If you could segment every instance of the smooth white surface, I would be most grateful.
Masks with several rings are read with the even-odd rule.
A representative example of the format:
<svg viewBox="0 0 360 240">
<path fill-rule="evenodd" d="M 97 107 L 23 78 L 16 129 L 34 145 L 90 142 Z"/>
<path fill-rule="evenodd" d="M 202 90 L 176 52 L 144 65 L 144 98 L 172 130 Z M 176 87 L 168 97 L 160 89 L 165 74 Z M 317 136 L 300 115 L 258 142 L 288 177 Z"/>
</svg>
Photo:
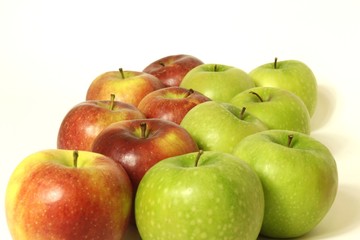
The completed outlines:
<svg viewBox="0 0 360 240">
<path fill-rule="evenodd" d="M 339 187 L 337 198 L 331 210 L 318 227 L 301 239 L 360 239 L 360 183 L 359 96 L 358 92 L 360 53 L 360 1 L 353 0 L 331 1 L 296 0 L 260 1 L 157 1 L 90 1 L 0 0 L 0 143 L 1 148 L 0 179 L 0 239 L 5 240 L 11 239 L 6 226 L 4 203 L 6 185 L 13 169 L 24 157 L 36 151 L 56 147 L 57 131 L 63 117 L 72 106 L 84 100 L 88 86 L 96 76 L 106 71 L 121 68 L 140 71 L 152 61 L 167 55 L 183 53 L 191 54 L 208 63 L 212 62 L 233 65 L 248 71 L 261 64 L 272 61 L 276 56 L 279 60 L 292 59 L 301 60 L 310 66 L 317 77 L 319 86 L 319 104 L 313 120 L 313 136 L 329 147 L 338 163 Z"/>
</svg>

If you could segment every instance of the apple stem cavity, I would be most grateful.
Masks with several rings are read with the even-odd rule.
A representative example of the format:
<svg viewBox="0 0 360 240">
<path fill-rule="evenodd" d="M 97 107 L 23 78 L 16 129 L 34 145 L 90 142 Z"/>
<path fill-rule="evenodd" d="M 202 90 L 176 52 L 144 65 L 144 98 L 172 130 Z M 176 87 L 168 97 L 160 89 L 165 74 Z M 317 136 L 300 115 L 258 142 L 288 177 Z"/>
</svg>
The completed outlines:
<svg viewBox="0 0 360 240">
<path fill-rule="evenodd" d="M 290 149 L 291 148 L 291 144 L 293 140 L 294 136 L 295 135 L 289 134 L 288 137 L 288 141 L 287 145 Z"/>
<path fill-rule="evenodd" d="M 125 77 L 124 72 L 122 68 L 119 68 L 119 71 L 121 75 L 122 79 L 126 78 Z"/>
<path fill-rule="evenodd" d="M 111 100 L 110 105 L 109 109 L 112 110 L 114 109 L 115 103 L 115 94 L 111 94 L 110 97 L 111 95 L 110 102 Z"/>
<path fill-rule="evenodd" d="M 257 93 L 253 91 L 248 92 L 256 96 L 260 101 L 260 102 L 264 102 L 260 95 Z"/>
<path fill-rule="evenodd" d="M 165 67 L 165 64 L 163 62 L 159 62 L 159 66 L 160 65 L 163 67 Z"/>
<path fill-rule="evenodd" d="M 204 151 L 201 149 L 200 149 L 196 157 L 195 161 L 195 165 L 193 166 L 197 167 L 199 162 L 200 158 Z"/>
<path fill-rule="evenodd" d="M 274 69 L 277 69 L 277 63 L 278 59 L 279 58 L 275 57 L 274 64 Z"/>
<path fill-rule="evenodd" d="M 247 107 L 243 107 L 240 113 L 240 119 L 243 120 L 245 114 L 246 108 Z"/>
<path fill-rule="evenodd" d="M 146 138 L 147 136 L 146 137 L 147 123 L 145 122 L 141 122 L 140 124 L 141 132 L 141 136 L 140 134 L 141 138 Z"/>
<path fill-rule="evenodd" d="M 78 158 L 79 155 L 78 150 L 74 150 L 73 153 L 73 164 L 75 168 L 77 168 Z"/>
</svg>

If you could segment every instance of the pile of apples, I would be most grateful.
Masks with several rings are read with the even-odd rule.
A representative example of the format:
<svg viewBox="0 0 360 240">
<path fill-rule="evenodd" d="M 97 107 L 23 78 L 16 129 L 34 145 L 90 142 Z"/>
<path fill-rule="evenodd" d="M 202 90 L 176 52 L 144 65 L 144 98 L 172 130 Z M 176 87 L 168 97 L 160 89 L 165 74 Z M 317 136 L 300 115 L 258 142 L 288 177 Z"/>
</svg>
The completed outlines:
<svg viewBox="0 0 360 240">
<path fill-rule="evenodd" d="M 141 71 L 128 71 L 121 69 L 101 74 L 90 83 L 85 100 L 75 105 L 64 117 L 58 132 L 57 149 L 42 150 L 26 157 L 17 167 L 9 180 L 6 195 L 6 211 L 8 226 L 14 240 L 25 239 L 99 239 L 116 240 L 123 239 L 130 225 L 136 226 L 142 239 L 186 240 L 197 239 L 256 239 L 260 236 L 275 238 L 290 238 L 302 236 L 312 230 L 327 214 L 336 196 L 338 184 L 338 174 L 335 160 L 328 148 L 311 136 L 310 120 L 316 109 L 317 95 L 317 83 L 314 75 L 308 66 L 297 60 L 276 61 L 258 66 L 248 73 L 239 68 L 221 64 L 205 63 L 191 55 L 182 54 L 164 57 L 151 63 Z"/>
</svg>

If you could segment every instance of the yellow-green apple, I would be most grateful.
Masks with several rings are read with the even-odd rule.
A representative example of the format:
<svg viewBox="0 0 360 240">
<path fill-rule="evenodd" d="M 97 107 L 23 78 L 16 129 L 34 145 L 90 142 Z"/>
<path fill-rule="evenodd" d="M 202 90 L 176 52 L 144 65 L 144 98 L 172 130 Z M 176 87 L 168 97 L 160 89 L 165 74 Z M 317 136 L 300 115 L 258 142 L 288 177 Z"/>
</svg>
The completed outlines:
<svg viewBox="0 0 360 240">
<path fill-rule="evenodd" d="M 144 68 L 143 72 L 149 73 L 157 77 L 164 85 L 168 87 L 173 86 L 179 86 L 183 78 L 187 73 L 189 71 L 193 68 L 203 63 L 201 60 L 191 55 L 183 54 L 179 54 L 177 55 L 170 55 L 157 60 L 151 63 L 146 67 Z"/>
<path fill-rule="evenodd" d="M 176 240 L 207 239 L 252 240 L 257 239 L 262 223 L 264 211 L 264 196 L 260 180 L 254 171 L 242 160 L 228 153 L 204 151 L 201 156 L 201 151 L 197 153 L 191 153 L 173 157 L 163 160 L 152 167 L 145 175 L 141 181 L 135 198 L 135 213 L 137 226 L 142 239 L 169 239 Z"/>
<path fill-rule="evenodd" d="M 123 71 L 120 67 L 119 71 L 112 71 L 106 72 L 100 75 L 93 80 L 88 88 L 86 96 L 86 100 L 107 100 L 109 95 L 114 93 L 116 97 L 115 100 L 125 102 L 137 106 L 141 99 L 150 92 L 165 87 L 160 80 L 156 77 L 150 74 L 142 72 L 132 71 Z"/>
<path fill-rule="evenodd" d="M 210 101 L 211 99 L 200 93 L 191 89 L 174 86 L 160 89 L 154 91 L 145 96 L 139 103 L 138 108 L 147 118 L 158 118 L 171 121 L 179 124 L 188 111 L 197 105 L 201 103 L 206 101 Z"/>
<path fill-rule="evenodd" d="M 227 102 L 231 100 L 234 96 L 243 91 L 250 88 L 255 87 L 255 84 L 248 74 L 242 70 L 236 67 L 220 64 L 201 64 L 188 72 L 185 76 L 179 86 L 186 88 L 191 89 L 198 91 L 211 99 L 215 101 L 223 102 Z"/>
<path fill-rule="evenodd" d="M 250 114 L 244 108 L 240 108 L 228 103 L 220 103 L 213 101 L 209 101 L 197 105 L 187 113 L 180 124 L 183 127 L 188 131 L 195 140 L 200 149 L 206 150 L 219 151 L 230 153 L 232 152 L 235 145 L 246 136 L 261 131 L 268 129 L 261 121 Z"/>
<path fill-rule="evenodd" d="M 317 90 L 317 82 L 315 76 L 310 68 L 304 63 L 300 61 L 296 60 L 291 60 L 277 61 L 276 57 L 274 63 L 267 63 L 259 66 L 249 72 L 249 74 L 257 86 L 262 86 L 277 87 L 285 89 L 290 91 L 294 93 L 300 97 L 306 105 L 311 117 L 314 113 L 316 108 L 318 95 Z"/>
<path fill-rule="evenodd" d="M 86 151 L 51 149 L 34 153 L 23 159 L 13 172 L 7 185 L 5 205 L 8 226 L 13 240 L 25 240 L 34 239 L 38 240 L 59 239 L 104 239 L 115 240 L 122 239 L 129 223 L 134 192 L 129 178 L 123 167 L 104 155 Z"/>
<path fill-rule="evenodd" d="M 111 95 L 111 100 L 87 100 L 76 105 L 70 109 L 63 119 L 58 132 L 57 143 L 57 147 L 61 149 L 84 150 L 90 151 L 92 143 L 95 138 L 105 127 L 114 122 L 131 119 L 141 119 L 145 117 L 143 113 L 133 105 L 118 101 L 114 101 L 114 95 Z"/>
<path fill-rule="evenodd" d="M 269 130 L 254 134 L 243 139 L 235 148 L 233 154 L 250 164 L 260 178 L 263 186 L 265 197 L 265 208 L 264 219 L 261 231 L 262 235 L 273 238 L 291 238 L 298 237 L 312 230 L 324 217 L 328 212 L 331 207 L 336 196 L 338 184 L 338 176 L 336 162 L 329 149 L 320 142 L 309 135 L 293 131 L 283 130 Z"/>
<path fill-rule="evenodd" d="M 93 143 L 92 150 L 94 152 L 100 153 L 112 158 L 116 162 L 121 163 L 129 175 L 135 190 L 146 171 L 156 163 L 166 158 L 191 152 L 199 151 L 197 145 L 189 133 L 181 126 L 170 121 L 158 119 L 144 119 L 126 120 L 111 124 L 102 131 L 95 139 Z"/>
<path fill-rule="evenodd" d="M 270 87 L 255 87 L 238 94 L 229 103 L 241 108 L 246 106 L 246 111 L 261 120 L 270 129 L 278 129 L 291 130 L 309 134 L 311 130 L 310 117 L 307 108 L 301 99 L 293 93 L 285 89 Z"/>
</svg>

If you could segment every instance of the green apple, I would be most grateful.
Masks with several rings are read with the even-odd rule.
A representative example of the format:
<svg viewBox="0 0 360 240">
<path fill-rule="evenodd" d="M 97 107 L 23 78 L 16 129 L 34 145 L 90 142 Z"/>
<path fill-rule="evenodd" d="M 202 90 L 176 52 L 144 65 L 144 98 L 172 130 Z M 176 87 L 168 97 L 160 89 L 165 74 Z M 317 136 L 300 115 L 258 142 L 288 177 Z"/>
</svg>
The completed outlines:
<svg viewBox="0 0 360 240">
<path fill-rule="evenodd" d="M 306 105 L 311 117 L 314 113 L 316 108 L 318 95 L 317 90 L 317 82 L 315 76 L 310 68 L 306 64 L 302 62 L 297 60 L 293 60 L 277 61 L 276 57 L 274 63 L 268 63 L 257 67 L 250 72 L 249 73 L 256 86 L 262 86 L 277 87 L 285 89 L 290 91 L 294 93 L 300 97 Z"/>
<path fill-rule="evenodd" d="M 215 101 L 223 102 L 227 102 L 237 94 L 245 90 L 256 86 L 247 73 L 242 70 L 238 68 L 226 65 L 218 64 L 202 64 L 196 67 L 195 67 L 188 72 L 184 77 L 180 85 L 182 87 L 195 90 L 203 94 L 211 99 Z"/>
<path fill-rule="evenodd" d="M 219 151 L 231 153 L 235 145 L 245 137 L 254 133 L 268 129 L 262 122 L 247 112 L 244 108 L 242 109 L 228 103 L 220 103 L 213 101 L 207 101 L 209 102 L 200 103 L 189 111 L 184 117 L 180 124 L 183 127 L 188 131 L 197 143 L 200 149 L 206 150 Z"/>
<path fill-rule="evenodd" d="M 141 181 L 135 199 L 135 209 L 136 223 L 142 240 L 160 239 L 185 240 L 197 240 L 201 239 L 212 240 L 226 239 L 233 240 L 237 239 L 252 240 L 257 238 L 262 224 L 264 209 L 264 198 L 261 183 L 255 172 L 243 161 L 231 154 L 216 152 L 201 151 L 197 153 L 191 153 L 166 159 L 153 166 L 145 175 Z"/>
<path fill-rule="evenodd" d="M 243 139 L 235 148 L 233 154 L 250 164 L 260 178 L 263 186 L 265 198 L 265 211 L 261 234 L 267 237 L 276 238 L 291 238 L 301 236 L 315 228 L 328 212 L 331 207 L 336 196 L 338 184 L 338 176 L 336 162 L 330 150 L 319 141 L 308 135 L 292 131 L 284 130 L 269 130 L 254 134 Z"/>
<path fill-rule="evenodd" d="M 230 103 L 241 108 L 246 106 L 246 111 L 259 119 L 271 129 L 280 129 L 298 131 L 309 135 L 311 130 L 310 117 L 308 111 L 304 103 L 298 96 L 287 90 L 273 87 L 256 87 L 237 94 L 230 102 Z"/>
<path fill-rule="evenodd" d="M 122 239 L 128 227 L 131 212 L 133 197 L 133 191 L 130 180 L 124 168 L 110 158 L 100 154 L 84 151 L 50 149 L 33 153 L 21 161 L 12 174 L 9 180 L 6 192 L 5 208 L 8 226 L 13 240 L 20 240 L 77 239 L 106 239 L 113 240 Z"/>
</svg>

